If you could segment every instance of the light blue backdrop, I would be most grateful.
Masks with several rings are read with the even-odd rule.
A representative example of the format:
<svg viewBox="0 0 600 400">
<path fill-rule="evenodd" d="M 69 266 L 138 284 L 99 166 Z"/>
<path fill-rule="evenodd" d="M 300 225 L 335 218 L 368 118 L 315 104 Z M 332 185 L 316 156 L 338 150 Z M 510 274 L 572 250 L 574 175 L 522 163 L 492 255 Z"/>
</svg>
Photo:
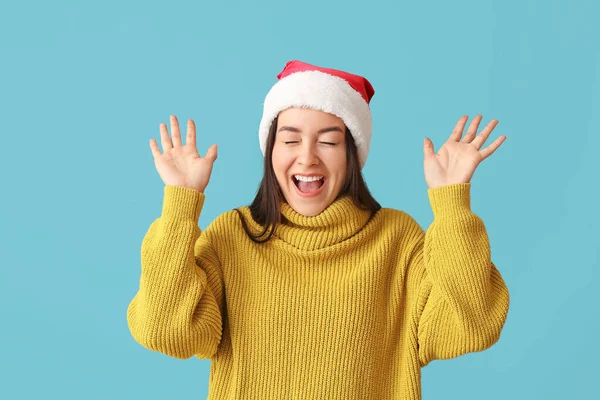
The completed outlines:
<svg viewBox="0 0 600 400">
<path fill-rule="evenodd" d="M 287 60 L 295 59 L 361 74 L 368 78 L 377 90 L 371 104 L 374 120 L 372 147 L 363 175 L 381 205 L 406 210 L 426 228 L 433 221 L 422 169 L 422 138 L 429 136 L 438 150 L 461 115 L 483 114 L 483 125 L 494 118 L 500 121 L 486 145 L 502 134 L 509 137 L 499 149 L 479 166 L 472 180 L 472 210 L 485 221 L 492 247 L 492 256 L 510 289 L 511 307 L 500 341 L 487 351 L 432 363 L 423 370 L 423 399 L 586 399 L 598 394 L 599 325 L 598 294 L 600 107 L 600 30 L 596 22 L 600 7 L 589 1 L 398 1 L 208 2 L 190 1 L 86 2 L 57 0 L 53 2 L 3 2 L 0 6 L 0 110 L 2 139 L 1 260 L 0 299 L 1 309 L 0 398 L 7 399 L 204 399 L 207 393 L 210 360 L 179 360 L 141 348 L 127 331 L 126 308 L 139 286 L 141 241 L 149 225 L 160 215 L 164 186 L 154 166 L 148 141 L 159 136 L 159 124 L 175 113 L 182 122 L 192 117 L 198 126 L 198 147 L 202 156 L 213 142 L 220 146 L 199 225 L 202 229 L 220 213 L 252 201 L 261 178 L 263 162 L 256 135 L 264 97 Z"/>
</svg>

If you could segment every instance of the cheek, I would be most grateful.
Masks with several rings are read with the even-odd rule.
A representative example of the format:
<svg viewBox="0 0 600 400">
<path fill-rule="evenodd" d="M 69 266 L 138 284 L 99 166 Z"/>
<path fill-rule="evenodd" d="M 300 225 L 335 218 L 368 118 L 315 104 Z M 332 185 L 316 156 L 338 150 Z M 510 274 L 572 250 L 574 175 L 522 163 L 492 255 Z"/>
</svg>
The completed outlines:
<svg viewBox="0 0 600 400">
<path fill-rule="evenodd" d="M 275 148 L 272 154 L 272 159 L 273 169 L 277 178 L 280 180 L 285 178 L 288 169 L 290 164 L 289 159 L 284 152 L 280 151 L 275 151 Z"/>
<path fill-rule="evenodd" d="M 329 164 L 332 171 L 337 175 L 343 178 L 345 176 L 347 167 L 346 156 L 345 149 L 342 153 L 341 151 L 331 155 Z"/>
</svg>

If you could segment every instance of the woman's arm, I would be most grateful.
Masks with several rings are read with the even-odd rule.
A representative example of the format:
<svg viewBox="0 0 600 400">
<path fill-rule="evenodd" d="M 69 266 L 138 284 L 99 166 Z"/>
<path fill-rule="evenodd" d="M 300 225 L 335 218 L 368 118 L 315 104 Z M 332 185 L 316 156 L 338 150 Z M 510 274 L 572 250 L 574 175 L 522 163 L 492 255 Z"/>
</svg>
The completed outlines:
<svg viewBox="0 0 600 400">
<path fill-rule="evenodd" d="M 200 358 L 210 358 L 216 353 L 222 334 L 221 308 L 223 303 L 222 276 L 219 260 L 212 244 L 210 226 L 202 233 L 198 225 L 198 220 L 205 198 L 204 194 L 193 189 L 177 186 L 165 186 L 162 215 L 152 223 L 142 242 L 141 255 L 141 273 L 139 290 L 127 308 L 127 320 L 130 331 L 135 340 L 146 348 L 180 359 L 187 359 L 194 355 Z"/>
<path fill-rule="evenodd" d="M 509 295 L 507 287 L 500 273 L 492 262 L 489 240 L 482 220 L 470 210 L 470 183 L 459 183 L 428 190 L 435 219 L 425 233 L 419 226 L 414 243 L 409 269 L 413 285 L 417 285 L 412 292 L 416 294 L 413 303 L 414 316 L 417 324 L 419 356 L 421 367 L 426 366 L 431 360 L 453 358 L 466 353 L 485 350 L 497 342 L 506 319 L 509 307 Z"/>
</svg>

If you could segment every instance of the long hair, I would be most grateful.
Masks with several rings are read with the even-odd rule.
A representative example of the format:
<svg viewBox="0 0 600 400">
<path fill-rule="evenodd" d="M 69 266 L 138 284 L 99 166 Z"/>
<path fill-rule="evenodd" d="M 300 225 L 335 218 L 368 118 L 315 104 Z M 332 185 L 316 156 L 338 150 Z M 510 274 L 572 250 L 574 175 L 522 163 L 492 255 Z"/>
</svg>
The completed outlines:
<svg viewBox="0 0 600 400">
<path fill-rule="evenodd" d="M 255 236 L 249 231 L 247 224 L 240 210 L 236 208 L 246 234 L 256 243 L 264 243 L 271 239 L 275 232 L 277 225 L 281 223 L 280 202 L 284 197 L 275 175 L 272 164 L 272 152 L 275 142 L 278 117 L 272 122 L 266 142 L 266 147 L 264 161 L 264 174 L 255 198 L 249 207 L 252 218 L 263 227 L 262 232 Z M 335 200 L 346 195 L 350 195 L 355 205 L 360 208 L 371 211 L 371 217 L 381 208 L 380 204 L 373 198 L 363 178 L 359 163 L 356 145 L 348 127 L 345 130 L 347 165 L 345 182 Z M 259 239 L 268 232 L 267 238 Z"/>
</svg>

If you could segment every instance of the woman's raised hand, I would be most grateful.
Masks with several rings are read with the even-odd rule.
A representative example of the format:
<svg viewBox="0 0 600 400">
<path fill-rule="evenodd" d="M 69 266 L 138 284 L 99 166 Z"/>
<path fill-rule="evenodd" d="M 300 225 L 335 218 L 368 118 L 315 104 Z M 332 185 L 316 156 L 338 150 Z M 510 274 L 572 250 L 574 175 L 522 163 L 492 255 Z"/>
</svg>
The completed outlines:
<svg viewBox="0 0 600 400">
<path fill-rule="evenodd" d="M 161 144 L 163 149 L 163 153 L 161 153 L 154 138 L 150 139 L 150 144 L 156 168 L 165 185 L 182 186 L 204 192 L 205 189 L 209 182 L 214 162 L 217 158 L 217 145 L 213 144 L 208 150 L 204 157 L 200 157 L 196 145 L 196 130 L 194 121 L 190 119 L 187 125 L 186 144 L 182 145 L 178 121 L 175 115 L 170 115 L 171 137 L 170 139 L 166 125 L 162 122 L 160 126 Z"/>
<path fill-rule="evenodd" d="M 499 137 L 484 149 L 480 149 L 498 123 L 498 120 L 493 120 L 477 135 L 478 126 L 482 119 L 480 113 L 472 121 L 465 136 L 463 137 L 464 127 L 468 119 L 467 115 L 462 116 L 455 126 L 450 137 L 435 154 L 433 142 L 428 138 L 424 138 L 424 169 L 426 182 L 430 189 L 458 183 L 469 183 L 478 165 L 493 153 L 506 139 L 505 134 Z"/>
</svg>

